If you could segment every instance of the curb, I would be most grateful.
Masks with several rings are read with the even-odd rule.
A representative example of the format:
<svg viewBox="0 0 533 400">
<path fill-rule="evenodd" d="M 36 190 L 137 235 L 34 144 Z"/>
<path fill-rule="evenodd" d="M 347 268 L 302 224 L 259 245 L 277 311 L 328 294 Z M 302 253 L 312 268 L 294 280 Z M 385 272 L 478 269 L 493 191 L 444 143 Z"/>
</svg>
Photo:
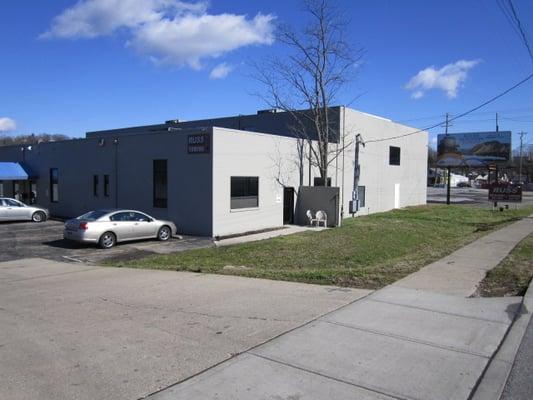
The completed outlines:
<svg viewBox="0 0 533 400">
<path fill-rule="evenodd" d="M 533 306 L 533 280 L 532 280 L 523 298 L 518 312 L 511 326 L 507 332 L 498 350 L 493 356 L 483 374 L 474 392 L 470 396 L 469 400 L 499 400 L 502 394 L 510 374 L 512 368 L 520 345 L 532 316 Z"/>
</svg>

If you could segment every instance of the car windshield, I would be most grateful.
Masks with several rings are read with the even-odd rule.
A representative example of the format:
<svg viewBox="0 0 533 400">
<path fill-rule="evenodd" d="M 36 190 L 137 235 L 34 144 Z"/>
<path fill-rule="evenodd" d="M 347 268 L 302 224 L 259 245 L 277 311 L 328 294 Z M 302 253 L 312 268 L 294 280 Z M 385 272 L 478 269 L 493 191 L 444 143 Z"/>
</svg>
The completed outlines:
<svg viewBox="0 0 533 400">
<path fill-rule="evenodd" d="M 99 210 L 95 211 L 91 211 L 83 215 L 78 217 L 77 219 L 81 220 L 90 221 L 95 221 L 105 215 L 108 214 L 108 211 L 102 210 Z"/>
</svg>

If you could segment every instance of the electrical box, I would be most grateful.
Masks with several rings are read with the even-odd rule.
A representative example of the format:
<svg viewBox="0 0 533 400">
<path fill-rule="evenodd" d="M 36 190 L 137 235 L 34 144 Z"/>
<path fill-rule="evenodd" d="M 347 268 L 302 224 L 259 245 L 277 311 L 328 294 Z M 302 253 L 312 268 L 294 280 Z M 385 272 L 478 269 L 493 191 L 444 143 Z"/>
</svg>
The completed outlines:
<svg viewBox="0 0 533 400">
<path fill-rule="evenodd" d="M 358 212 L 359 208 L 359 201 L 357 200 L 351 200 L 349 203 L 349 213 L 354 214 Z"/>
</svg>

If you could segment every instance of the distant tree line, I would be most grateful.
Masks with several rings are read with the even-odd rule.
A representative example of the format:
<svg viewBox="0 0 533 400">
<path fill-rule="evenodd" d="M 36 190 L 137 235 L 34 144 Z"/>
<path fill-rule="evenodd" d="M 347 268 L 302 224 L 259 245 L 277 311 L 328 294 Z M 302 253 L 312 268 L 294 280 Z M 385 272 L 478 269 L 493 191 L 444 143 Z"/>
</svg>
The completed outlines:
<svg viewBox="0 0 533 400">
<path fill-rule="evenodd" d="M 44 142 L 50 142 L 66 140 L 72 139 L 67 136 L 62 134 L 52 134 L 42 133 L 40 134 L 32 134 L 12 136 L 4 135 L 0 135 L 0 146 L 21 145 L 32 145 Z"/>
</svg>

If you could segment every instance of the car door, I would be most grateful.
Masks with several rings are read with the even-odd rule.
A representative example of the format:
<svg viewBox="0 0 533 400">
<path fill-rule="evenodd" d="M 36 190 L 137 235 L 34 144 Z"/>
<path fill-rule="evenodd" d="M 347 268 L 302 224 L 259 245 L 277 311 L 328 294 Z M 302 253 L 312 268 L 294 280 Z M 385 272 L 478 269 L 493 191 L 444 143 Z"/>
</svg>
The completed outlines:
<svg viewBox="0 0 533 400">
<path fill-rule="evenodd" d="M 111 229 L 117 237 L 117 241 L 130 240 L 134 238 L 133 229 L 135 221 L 134 218 L 133 213 L 129 212 L 117 212 L 109 217 L 111 224 Z"/>
<path fill-rule="evenodd" d="M 5 215 L 5 220 L 23 220 L 28 219 L 26 207 L 21 203 L 17 202 L 16 200 L 10 199 L 4 199 L 5 211 L 4 209 Z"/>
<path fill-rule="evenodd" d="M 144 238 L 155 237 L 157 232 L 157 225 L 152 218 L 144 214 L 139 212 L 134 213 L 134 220 L 135 220 L 133 228 L 133 233 L 134 237 L 139 239 Z"/>
<path fill-rule="evenodd" d="M 7 218 L 7 207 L 5 204 L 3 199 L 0 199 L 0 221 L 8 219 Z"/>
</svg>

